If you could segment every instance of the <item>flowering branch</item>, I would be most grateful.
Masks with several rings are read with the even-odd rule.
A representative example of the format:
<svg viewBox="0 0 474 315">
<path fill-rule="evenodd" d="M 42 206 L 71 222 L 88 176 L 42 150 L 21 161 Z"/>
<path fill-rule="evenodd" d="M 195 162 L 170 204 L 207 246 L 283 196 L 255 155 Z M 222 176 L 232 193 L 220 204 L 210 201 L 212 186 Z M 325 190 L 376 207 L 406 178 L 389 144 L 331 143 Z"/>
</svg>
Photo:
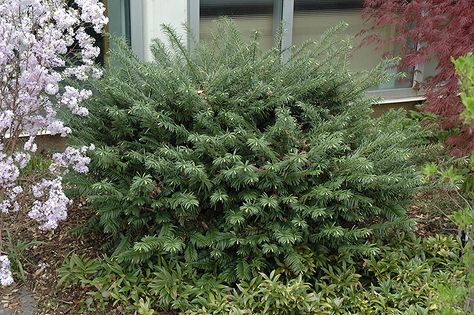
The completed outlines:
<svg viewBox="0 0 474 315">
<path fill-rule="evenodd" d="M 65 136 L 72 131 L 58 118 L 58 109 L 67 108 L 75 115 L 86 116 L 89 112 L 80 104 L 92 95 L 89 90 L 79 90 L 63 83 L 67 80 L 83 80 L 100 77 L 103 73 L 96 65 L 95 60 L 100 52 L 93 37 L 87 32 L 88 28 L 100 34 L 108 21 L 104 15 L 105 7 L 97 0 L 74 0 L 73 6 L 66 0 L 0 0 L 0 83 L 0 215 L 19 211 L 22 206 L 19 201 L 21 195 L 29 193 L 35 198 L 28 215 L 40 223 L 40 228 L 47 230 L 56 228 L 59 222 L 67 217 L 67 207 L 71 202 L 64 194 L 61 182 L 62 176 L 70 168 L 78 172 L 86 172 L 89 160 L 84 153 L 93 146 L 79 149 L 67 148 L 64 152 L 53 155 L 48 178 L 44 178 L 30 187 L 22 185 L 21 170 L 26 167 L 37 148 L 35 141 L 39 134 L 46 131 L 53 135 Z M 0 226 L 0 277 L 1 285 L 11 284 L 12 280 L 7 256 L 1 254 L 1 232 L 4 226 Z"/>
</svg>

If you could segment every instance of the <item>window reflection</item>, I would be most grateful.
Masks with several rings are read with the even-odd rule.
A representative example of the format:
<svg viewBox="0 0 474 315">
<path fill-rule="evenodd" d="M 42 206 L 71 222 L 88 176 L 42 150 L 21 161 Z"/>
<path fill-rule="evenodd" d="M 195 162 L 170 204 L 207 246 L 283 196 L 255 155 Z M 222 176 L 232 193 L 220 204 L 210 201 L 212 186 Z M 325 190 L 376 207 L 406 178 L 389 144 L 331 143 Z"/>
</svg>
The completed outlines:
<svg viewBox="0 0 474 315">
<path fill-rule="evenodd" d="M 365 23 L 362 17 L 363 0 L 295 0 L 293 32 L 293 44 L 298 45 L 310 39 L 318 40 L 323 33 L 329 28 L 343 21 L 349 24 L 348 28 L 340 36 L 341 38 L 349 36 L 353 37 L 363 29 L 367 29 L 369 25 Z M 376 66 L 381 60 L 382 56 L 381 52 L 375 50 L 373 46 L 365 45 L 354 50 L 351 59 L 351 68 L 355 71 L 369 70 Z M 403 88 L 408 88 L 412 86 L 412 80 L 405 78 L 385 83 L 374 89 Z M 397 55 L 397 47 L 394 45 L 387 47 L 387 51 L 392 55 Z M 393 30 L 386 28 L 384 36 L 392 36 Z M 355 48 L 359 45 L 361 38 L 353 38 Z M 391 68 L 386 71 L 398 72 L 397 69 Z"/>
<path fill-rule="evenodd" d="M 242 34 L 247 35 L 251 38 L 255 31 L 259 31 L 261 38 L 261 45 L 262 49 L 268 49 L 272 47 L 273 37 L 273 0 L 252 1 L 226 0 L 200 0 L 200 40 L 205 41 L 209 39 L 215 26 L 215 21 L 222 16 L 229 16 L 237 25 L 239 30 Z"/>
</svg>

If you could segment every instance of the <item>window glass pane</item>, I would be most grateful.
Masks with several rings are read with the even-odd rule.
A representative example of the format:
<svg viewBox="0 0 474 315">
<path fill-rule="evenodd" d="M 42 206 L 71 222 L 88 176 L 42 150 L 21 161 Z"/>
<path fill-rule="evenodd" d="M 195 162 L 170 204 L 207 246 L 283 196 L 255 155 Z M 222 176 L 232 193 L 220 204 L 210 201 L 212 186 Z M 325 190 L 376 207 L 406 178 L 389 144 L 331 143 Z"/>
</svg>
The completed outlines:
<svg viewBox="0 0 474 315">
<path fill-rule="evenodd" d="M 209 39 L 215 25 L 215 21 L 222 16 L 227 16 L 233 19 L 242 33 L 250 38 L 253 36 L 254 32 L 258 30 L 260 32 L 262 49 L 268 49 L 272 47 L 273 37 L 273 0 L 261 0 L 253 1 L 249 0 L 245 1 L 239 0 L 200 0 L 200 24 L 199 28 L 200 32 L 200 40 L 205 40 Z"/>
<path fill-rule="evenodd" d="M 438 70 L 436 69 L 438 65 L 438 60 L 435 58 L 434 58 L 429 61 L 430 62 L 425 63 L 423 72 L 423 77 L 426 78 L 434 76 L 438 74 Z"/>
<path fill-rule="evenodd" d="M 119 37 L 124 36 L 130 44 L 130 0 L 108 0 L 108 10 L 109 22 L 108 26 L 110 34 L 113 36 Z"/>
<path fill-rule="evenodd" d="M 295 8 L 293 30 L 293 44 L 298 45 L 310 39 L 318 40 L 323 33 L 329 28 L 343 21 L 347 22 L 349 25 L 341 36 L 354 36 L 362 30 L 369 27 L 365 24 L 361 14 L 363 5 L 363 0 L 295 0 Z M 364 46 L 354 50 L 351 59 L 351 66 L 354 71 L 368 70 L 377 65 L 381 60 L 381 52 L 375 50 L 373 46 Z M 395 80 L 385 83 L 373 89 L 403 88 L 407 88 L 412 86 L 412 80 L 405 78 L 400 80 Z M 392 53 L 396 55 L 397 50 L 395 46 L 386 48 Z M 353 44 L 354 48 L 359 45 L 361 38 L 355 38 Z M 387 29 L 384 35 L 388 36 L 391 35 L 391 30 Z M 398 71 L 395 69 L 388 69 L 388 71 Z"/>
</svg>

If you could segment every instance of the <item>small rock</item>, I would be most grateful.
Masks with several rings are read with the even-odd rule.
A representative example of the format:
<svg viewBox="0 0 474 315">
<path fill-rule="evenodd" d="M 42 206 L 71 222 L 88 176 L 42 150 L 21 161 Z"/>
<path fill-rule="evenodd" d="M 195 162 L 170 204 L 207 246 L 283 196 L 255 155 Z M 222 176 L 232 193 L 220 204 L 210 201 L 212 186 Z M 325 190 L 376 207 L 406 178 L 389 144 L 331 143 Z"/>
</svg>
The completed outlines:
<svg viewBox="0 0 474 315">
<path fill-rule="evenodd" d="M 18 314 L 25 315 L 34 315 L 36 312 L 36 302 L 30 292 L 24 288 L 21 288 L 19 294 L 19 300 L 15 301 L 15 305 L 17 305 L 14 310 L 5 308 L 3 305 L 0 305 L 0 315 L 14 315 Z"/>
</svg>

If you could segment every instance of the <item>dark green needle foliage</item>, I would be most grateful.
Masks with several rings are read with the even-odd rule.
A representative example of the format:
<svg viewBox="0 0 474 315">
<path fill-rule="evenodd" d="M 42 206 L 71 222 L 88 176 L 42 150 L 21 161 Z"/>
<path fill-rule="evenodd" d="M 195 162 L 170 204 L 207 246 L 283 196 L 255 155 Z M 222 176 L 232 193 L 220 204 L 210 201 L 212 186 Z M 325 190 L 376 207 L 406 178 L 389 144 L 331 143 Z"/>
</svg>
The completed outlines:
<svg viewBox="0 0 474 315">
<path fill-rule="evenodd" d="M 152 62 L 139 61 L 122 42 L 110 58 L 112 65 L 102 80 L 92 87 L 95 97 L 87 103 L 91 115 L 87 118 L 71 122 L 78 143 L 94 143 L 97 148 L 92 154 L 91 172 L 86 177 L 71 179 L 87 197 L 90 206 L 97 214 L 93 223 L 114 240 L 116 257 L 126 262 L 141 263 L 158 256 L 181 257 L 198 268 L 221 272 L 228 279 L 247 279 L 259 271 L 269 270 L 279 265 L 295 274 L 308 271 L 304 254 L 309 250 L 322 254 L 335 251 L 370 255 L 377 249 L 369 244 L 395 229 L 409 229 L 412 225 L 405 212 L 406 204 L 421 185 L 421 178 L 414 168 L 426 149 L 423 132 L 401 112 L 391 112 L 379 119 L 371 118 L 371 100 L 365 96 L 365 90 L 384 79 L 382 65 L 370 72 L 354 74 L 348 70 L 349 41 L 334 40 L 337 28 L 329 32 L 317 43 L 310 42 L 293 50 L 289 60 L 281 60 L 282 50 L 260 51 L 258 37 L 247 42 L 230 21 L 222 19 L 212 41 L 189 52 L 174 30 L 164 27 L 170 43 L 155 42 L 151 48 L 154 58 Z"/>
</svg>

